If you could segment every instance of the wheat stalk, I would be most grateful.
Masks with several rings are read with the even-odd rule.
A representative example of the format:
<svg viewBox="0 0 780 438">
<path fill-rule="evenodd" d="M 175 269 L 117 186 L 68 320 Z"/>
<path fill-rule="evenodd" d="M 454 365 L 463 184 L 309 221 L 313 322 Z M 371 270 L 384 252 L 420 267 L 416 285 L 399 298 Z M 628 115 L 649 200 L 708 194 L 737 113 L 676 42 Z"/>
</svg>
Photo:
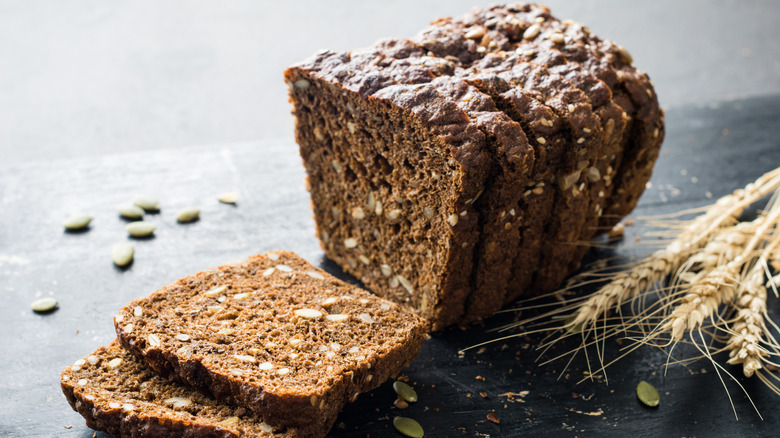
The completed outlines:
<svg viewBox="0 0 780 438">
<path fill-rule="evenodd" d="M 665 322 L 661 324 L 661 331 L 671 331 L 671 341 L 676 342 L 681 340 L 686 330 L 691 331 L 698 329 L 706 318 L 710 318 L 722 303 L 731 303 L 737 295 L 739 273 L 743 266 L 752 262 L 756 254 L 756 248 L 765 241 L 780 219 L 780 204 L 771 205 L 768 213 L 761 216 L 751 223 L 743 228 L 748 229 L 755 227 L 755 231 L 737 256 L 727 263 L 722 265 L 718 265 L 699 280 L 691 285 L 688 293 L 683 296 L 681 301 L 675 308 Z M 758 271 L 761 278 L 759 282 L 763 283 L 763 271 Z M 737 237 L 731 241 L 740 241 Z"/>
<path fill-rule="evenodd" d="M 780 168 L 766 174 L 747 186 L 721 198 L 701 215 L 691 221 L 670 244 L 652 254 L 629 270 L 615 274 L 614 278 L 578 306 L 573 315 L 569 316 L 564 324 L 564 328 L 585 327 L 593 325 L 601 316 L 611 309 L 620 307 L 627 299 L 635 297 L 678 269 L 691 252 L 703 247 L 709 238 L 720 229 L 734 222 L 746 207 L 780 187 Z"/>
</svg>

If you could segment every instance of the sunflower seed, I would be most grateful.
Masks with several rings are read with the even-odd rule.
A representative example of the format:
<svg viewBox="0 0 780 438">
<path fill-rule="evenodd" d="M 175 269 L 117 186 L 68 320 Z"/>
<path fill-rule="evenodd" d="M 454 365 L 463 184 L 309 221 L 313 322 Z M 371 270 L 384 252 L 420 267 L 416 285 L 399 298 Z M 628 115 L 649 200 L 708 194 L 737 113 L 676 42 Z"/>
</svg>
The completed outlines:
<svg viewBox="0 0 780 438">
<path fill-rule="evenodd" d="M 68 218 L 62 223 L 65 229 L 70 231 L 81 230 L 85 228 L 89 225 L 93 218 L 92 216 L 84 214 L 78 214 L 80 215 L 75 215 Z"/>
<path fill-rule="evenodd" d="M 145 195 L 138 195 L 133 198 L 133 203 L 137 206 L 148 212 L 153 211 L 160 211 L 160 202 L 157 198 Z"/>
<path fill-rule="evenodd" d="M 117 206 L 116 208 L 119 214 L 123 217 L 129 219 L 142 219 L 144 214 L 144 210 L 136 205 L 129 203 L 125 203 Z"/>
<path fill-rule="evenodd" d="M 315 309 L 305 308 L 301 309 L 296 309 L 294 312 L 297 316 L 308 319 L 314 319 L 318 318 L 322 316 L 322 313 Z"/>
<path fill-rule="evenodd" d="M 239 198 L 237 193 L 231 192 L 227 192 L 229 193 L 224 193 L 218 196 L 218 198 L 219 202 L 227 204 L 236 204 Z"/>
<path fill-rule="evenodd" d="M 134 247 L 133 243 L 129 242 L 123 242 L 115 244 L 112 248 L 111 253 L 113 263 L 120 267 L 128 266 L 132 261 L 134 256 Z"/>
<path fill-rule="evenodd" d="M 217 423 L 219 425 L 224 426 L 228 426 L 235 425 L 239 423 L 239 418 L 235 416 L 231 416 L 233 417 L 228 417 L 228 418 Z"/>
<path fill-rule="evenodd" d="M 397 394 L 407 402 L 416 402 L 418 399 L 416 392 L 412 387 L 405 383 L 400 381 L 395 381 L 393 384 L 393 388 Z"/>
<path fill-rule="evenodd" d="M 424 432 L 420 424 L 416 421 L 410 418 L 406 417 L 395 417 L 393 420 L 393 424 L 397 431 L 408 437 L 413 438 L 421 438 L 424 436 Z"/>
<path fill-rule="evenodd" d="M 143 221 L 138 221 L 129 223 L 125 227 L 126 231 L 133 237 L 144 237 L 152 235 L 156 229 L 155 225 L 151 223 Z"/>
<path fill-rule="evenodd" d="M 660 396 L 657 390 L 650 384 L 645 381 L 640 381 L 636 389 L 637 396 L 640 401 L 644 404 L 649 407 L 657 407 L 660 401 Z"/>
<path fill-rule="evenodd" d="M 205 291 L 205 295 L 215 295 L 220 293 L 227 289 L 227 285 L 221 285 L 216 287 L 215 287 L 206 292 Z"/>
<path fill-rule="evenodd" d="M 187 223 L 195 221 L 199 218 L 200 210 L 196 207 L 187 207 L 187 208 L 180 210 L 177 215 L 177 222 L 182 223 Z"/>
<path fill-rule="evenodd" d="M 44 297 L 46 298 L 41 298 L 32 302 L 31 307 L 33 311 L 41 313 L 50 311 L 54 309 L 58 306 L 58 302 L 55 298 L 51 297 Z"/>
<path fill-rule="evenodd" d="M 173 397 L 168 399 L 167 399 L 163 402 L 166 404 L 170 404 L 175 408 L 179 408 L 191 405 L 192 401 L 188 398 L 182 397 Z"/>
</svg>

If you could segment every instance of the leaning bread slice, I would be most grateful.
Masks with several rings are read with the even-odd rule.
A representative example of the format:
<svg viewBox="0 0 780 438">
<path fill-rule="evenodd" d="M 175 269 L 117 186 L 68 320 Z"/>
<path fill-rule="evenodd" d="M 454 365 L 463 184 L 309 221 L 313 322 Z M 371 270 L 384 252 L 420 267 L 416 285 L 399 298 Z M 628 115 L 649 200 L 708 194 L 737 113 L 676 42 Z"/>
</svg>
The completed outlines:
<svg viewBox="0 0 780 438">
<path fill-rule="evenodd" d="M 291 253 L 279 251 L 252 257 L 240 264 L 221 267 L 179 280 L 144 298 L 133 301 L 119 312 L 114 321 L 119 341 L 163 376 L 171 377 L 212 395 L 219 400 L 245 407 L 262 416 L 263 421 L 275 427 L 330 427 L 343 406 L 361 393 L 375 388 L 409 364 L 419 351 L 425 334 L 426 321 L 394 303 L 384 300 L 334 278 Z"/>
<path fill-rule="evenodd" d="M 101 347 L 90 355 L 78 360 L 61 373 L 61 387 L 72 408 L 84 417 L 90 428 L 106 432 L 113 437 L 193 437 L 257 437 L 280 438 L 321 437 L 326 435 L 327 430 L 312 430 L 305 432 L 292 428 L 282 431 L 276 431 L 259 416 L 243 408 L 220 403 L 209 397 L 183 385 L 171 382 L 153 371 L 114 341 L 108 347 Z"/>
</svg>

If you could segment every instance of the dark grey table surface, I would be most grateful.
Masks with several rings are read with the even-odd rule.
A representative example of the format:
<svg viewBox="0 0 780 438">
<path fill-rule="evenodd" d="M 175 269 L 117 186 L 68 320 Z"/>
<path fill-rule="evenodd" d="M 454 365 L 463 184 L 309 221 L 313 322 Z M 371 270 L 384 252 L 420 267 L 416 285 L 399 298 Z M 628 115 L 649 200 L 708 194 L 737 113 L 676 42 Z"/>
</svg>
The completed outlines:
<svg viewBox="0 0 780 438">
<path fill-rule="evenodd" d="M 115 155 L 74 160 L 46 161 L 0 166 L 0 338 L 0 437 L 90 437 L 93 433 L 69 406 L 59 390 L 59 371 L 114 338 L 112 315 L 129 300 L 145 295 L 179 277 L 277 247 L 291 250 L 339 275 L 338 269 L 324 261 L 316 240 L 296 145 L 290 139 Z M 778 397 L 755 380 L 741 379 L 765 420 L 761 421 L 737 386 L 728 383 L 740 421 L 736 420 L 724 391 L 710 364 L 704 362 L 663 372 L 664 354 L 656 349 L 641 350 L 610 369 L 605 379 L 575 385 L 586 369 L 584 361 L 574 361 L 565 375 L 557 381 L 563 362 L 538 368 L 533 349 L 541 337 L 511 339 L 459 355 L 460 349 L 496 336 L 485 331 L 512 319 L 512 315 L 498 316 L 479 327 L 436 334 L 425 343 L 421 354 L 405 372 L 415 384 L 421 400 L 402 413 L 420 420 L 429 437 L 592 436 L 776 436 L 780 421 L 777 411 Z M 633 216 L 669 212 L 708 203 L 780 164 L 780 96 L 676 108 L 668 112 L 668 136 L 651 185 Z M 161 213 L 148 218 L 160 226 L 154 239 L 136 241 L 136 260 L 127 271 L 113 267 L 109 254 L 111 245 L 127 237 L 113 207 L 136 193 L 152 193 L 163 200 Z M 399 414 L 391 387 L 386 384 L 344 409 L 332 437 L 394 437 L 390 419 Z M 633 388 L 639 380 L 650 380 L 662 393 L 662 404 L 656 409 L 645 408 L 636 400 Z M 87 233 L 63 233 L 62 218 L 75 211 L 88 211 L 96 217 Z M 595 255 L 631 256 L 647 250 L 633 242 L 643 226 L 629 227 L 624 242 Z M 175 210 L 192 203 L 202 207 L 202 220 L 190 225 L 176 225 Z M 55 296 L 61 304 L 56 312 L 44 315 L 34 314 L 28 304 L 39 296 Z M 242 197 L 237 207 L 219 204 L 215 195 L 225 191 L 238 191 Z M 775 316 L 780 306 L 773 297 L 769 307 Z M 501 424 L 486 421 L 492 411 Z"/>
</svg>

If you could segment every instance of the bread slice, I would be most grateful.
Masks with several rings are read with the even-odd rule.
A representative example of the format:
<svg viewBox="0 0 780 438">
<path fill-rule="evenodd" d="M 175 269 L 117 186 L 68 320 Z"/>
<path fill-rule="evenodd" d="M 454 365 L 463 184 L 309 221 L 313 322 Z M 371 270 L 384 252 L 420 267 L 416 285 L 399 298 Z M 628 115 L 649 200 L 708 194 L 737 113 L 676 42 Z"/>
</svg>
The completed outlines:
<svg viewBox="0 0 780 438">
<path fill-rule="evenodd" d="M 72 408 L 85 418 L 89 428 L 105 432 L 115 438 L 124 437 L 144 438 L 161 437 L 177 438 L 224 437 L 257 437 L 282 438 L 324 437 L 328 430 L 311 430 L 305 431 L 293 428 L 275 431 L 257 415 L 244 408 L 232 406 L 218 402 L 210 397 L 183 385 L 172 382 L 160 376 L 118 344 L 116 340 L 108 346 L 99 348 L 90 355 L 78 360 L 61 373 L 61 388 Z"/>
<path fill-rule="evenodd" d="M 551 17 L 546 7 L 511 5 L 478 10 L 458 19 L 439 19 L 413 38 L 414 45 L 398 40 L 347 53 L 324 52 L 285 71 L 296 118 L 296 135 L 308 173 L 319 236 L 327 255 L 376 293 L 411 304 L 432 320 L 434 329 L 478 321 L 525 291 L 537 294 L 556 288 L 565 276 L 577 268 L 592 236 L 621 217 L 604 217 L 607 207 L 621 215 L 629 211 L 614 206 L 636 198 L 642 190 L 638 182 L 616 183 L 619 175 L 637 174 L 640 180 L 650 173 L 621 171 L 623 167 L 651 169 L 658 144 L 634 141 L 638 134 L 628 114 L 652 113 L 654 102 L 641 102 L 629 88 L 643 78 L 630 66 L 618 66 L 612 46 Z M 474 166 L 463 166 L 446 143 L 429 140 L 429 133 L 441 140 L 443 131 L 414 129 L 442 117 L 462 132 L 475 128 L 483 137 L 470 136 L 486 153 L 485 178 L 479 179 Z M 501 152 L 500 139 L 492 134 L 515 121 L 533 149 L 533 168 L 519 175 Z M 380 214 L 368 218 L 361 203 L 374 206 L 378 197 L 405 208 L 394 208 L 393 220 L 403 214 L 406 221 L 387 222 Z M 432 168 L 443 159 L 460 165 L 460 171 L 444 176 Z M 469 222 L 451 230 L 437 226 L 441 210 L 451 212 L 452 223 Z M 512 120 L 496 115 L 497 111 L 469 108 L 469 101 L 489 101 Z M 552 143 L 539 127 L 540 122 L 557 137 Z M 475 188 L 477 197 L 450 195 Z M 475 86 L 480 93 L 460 92 L 467 89 L 459 81 Z M 518 192 L 518 179 L 525 187 L 516 204 L 513 198 Z M 453 198 L 466 204 L 467 208 L 451 208 Z M 629 141 L 647 151 L 632 154 Z M 477 112 L 491 112 L 490 119 L 476 117 Z M 568 44 L 577 31 L 581 33 L 577 44 Z M 500 81 L 510 89 L 493 92 Z M 512 224 L 500 221 L 514 211 Z M 468 185 L 446 186 L 454 181 L 467 181 Z M 641 89 L 653 101 L 652 89 Z M 555 117 L 540 116 L 545 110 Z"/>
<path fill-rule="evenodd" d="M 399 306 L 338 280 L 289 252 L 278 251 L 252 257 L 240 264 L 221 267 L 184 278 L 122 308 L 113 321 L 121 344 L 163 376 L 172 378 L 212 395 L 220 401 L 245 407 L 261 416 L 265 422 L 275 427 L 295 427 L 328 430 L 344 405 L 362 393 L 375 388 L 409 364 L 418 353 L 425 335 L 426 324 L 423 319 Z"/>
<path fill-rule="evenodd" d="M 425 73 L 420 80 L 397 81 L 380 66 L 369 61 L 353 62 L 351 54 L 324 52 L 285 71 L 296 120 L 296 139 L 306 168 L 318 234 L 326 255 L 376 293 L 413 306 L 431 321 L 435 330 L 457 322 L 470 289 L 474 249 L 479 239 L 479 213 L 474 203 L 484 191 L 491 164 L 491 157 L 484 134 L 458 105 L 445 98 L 429 81 L 430 73 L 420 69 L 410 69 L 409 74 Z"/>
</svg>

